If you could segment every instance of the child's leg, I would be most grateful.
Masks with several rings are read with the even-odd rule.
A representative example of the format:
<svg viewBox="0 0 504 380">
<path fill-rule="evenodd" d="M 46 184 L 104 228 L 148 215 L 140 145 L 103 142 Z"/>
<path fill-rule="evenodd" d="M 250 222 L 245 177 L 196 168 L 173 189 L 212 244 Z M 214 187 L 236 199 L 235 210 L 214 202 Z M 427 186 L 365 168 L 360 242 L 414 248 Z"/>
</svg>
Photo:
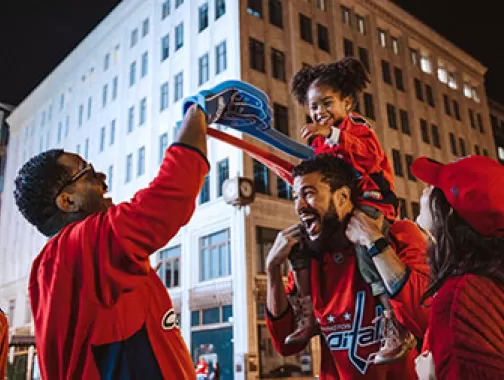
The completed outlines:
<svg viewBox="0 0 504 380">
<path fill-rule="evenodd" d="M 317 328 L 313 312 L 311 293 L 310 272 L 310 257 L 297 246 L 289 256 L 297 291 L 297 296 L 288 297 L 297 319 L 297 327 L 295 331 L 285 339 L 285 344 L 294 344 L 308 341 L 316 332 Z"/>
<path fill-rule="evenodd" d="M 399 359 L 405 356 L 416 344 L 416 338 L 396 320 L 387 293 L 385 286 L 373 261 L 369 255 L 366 247 L 360 246 L 356 246 L 356 252 L 358 260 L 359 269 L 364 280 L 371 286 L 372 294 L 380 299 L 380 302 L 384 308 L 383 317 L 383 328 L 384 342 L 379 352 L 374 355 L 374 364 L 385 364 Z M 379 216 L 376 209 L 366 206 L 361 208 L 366 214 L 374 218 Z M 388 221 L 384 220 L 383 232 L 384 236 L 388 236 L 390 225 Z"/>
</svg>

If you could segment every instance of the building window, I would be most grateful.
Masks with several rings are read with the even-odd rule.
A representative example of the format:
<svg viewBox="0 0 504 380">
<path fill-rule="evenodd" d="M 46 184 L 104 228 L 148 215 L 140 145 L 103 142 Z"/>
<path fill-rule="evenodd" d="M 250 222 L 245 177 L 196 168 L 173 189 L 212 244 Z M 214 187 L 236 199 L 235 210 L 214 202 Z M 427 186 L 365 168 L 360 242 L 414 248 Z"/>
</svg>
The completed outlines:
<svg viewBox="0 0 504 380">
<path fill-rule="evenodd" d="M 142 56 L 141 72 L 141 76 L 142 78 L 146 76 L 148 73 L 148 52 L 144 52 Z"/>
<path fill-rule="evenodd" d="M 477 118 L 479 130 L 482 133 L 484 133 L 484 129 L 483 124 L 482 117 L 480 113 L 478 113 L 477 116 Z"/>
<path fill-rule="evenodd" d="M 179 100 L 183 97 L 183 73 L 181 72 L 177 74 L 174 79 L 175 84 L 174 95 L 174 100 L 175 102 Z"/>
<path fill-rule="evenodd" d="M 142 98 L 140 102 L 140 108 L 139 125 L 141 126 L 145 124 L 146 118 L 146 98 Z"/>
<path fill-rule="evenodd" d="M 270 194 L 269 172 L 267 168 L 261 163 L 253 159 L 253 165 L 254 181 L 256 192 L 266 194 Z"/>
<path fill-rule="evenodd" d="M 229 177 L 229 161 L 227 157 L 226 159 L 222 160 L 217 163 L 218 174 L 217 193 L 218 197 L 222 196 L 222 188 L 223 184 Z"/>
<path fill-rule="evenodd" d="M 406 154 L 405 156 L 406 162 L 408 179 L 412 181 L 416 181 L 416 177 L 412 174 L 411 169 L 411 165 L 412 165 L 414 160 L 412 155 Z"/>
<path fill-rule="evenodd" d="M 161 43 L 161 61 L 162 61 L 166 60 L 169 56 L 169 34 L 167 34 L 162 38 Z"/>
<path fill-rule="evenodd" d="M 387 45 L 386 32 L 384 30 L 380 29 L 378 29 L 378 37 L 380 46 L 384 47 L 384 49 Z"/>
<path fill-rule="evenodd" d="M 447 115 L 451 116 L 451 112 L 450 103 L 448 96 L 445 94 L 444 93 L 443 98 L 445 111 L 446 115 Z"/>
<path fill-rule="evenodd" d="M 176 123 L 173 130 L 173 140 L 177 140 L 182 126 L 182 122 L 180 121 Z"/>
<path fill-rule="evenodd" d="M 102 152 L 103 152 L 105 144 L 106 129 L 105 126 L 102 126 L 100 130 L 100 140 L 99 151 Z"/>
<path fill-rule="evenodd" d="M 208 202 L 210 199 L 210 179 L 209 174 L 207 174 L 204 179 L 203 185 L 200 192 L 199 197 L 199 204 L 203 204 Z"/>
<path fill-rule="evenodd" d="M 251 68 L 264 73 L 265 71 L 265 62 L 264 47 L 264 43 L 260 41 L 250 38 L 249 41 L 250 69 Z"/>
<path fill-rule="evenodd" d="M 146 37 L 149 32 L 149 28 L 150 26 L 149 24 L 149 20 L 148 18 L 144 20 L 142 26 L 142 37 Z"/>
<path fill-rule="evenodd" d="M 453 73 L 449 73 L 448 76 L 448 86 L 451 88 L 456 90 L 458 87 L 455 77 L 455 74 Z"/>
<path fill-rule="evenodd" d="M 457 149 L 456 139 L 454 134 L 452 133 L 449 134 L 450 143 L 451 153 L 455 156 L 459 155 L 458 154 Z"/>
<path fill-rule="evenodd" d="M 467 154 L 465 143 L 465 141 L 461 138 L 459 138 L 459 140 L 460 152 L 461 156 L 466 156 Z"/>
<path fill-rule="evenodd" d="M 420 122 L 421 134 L 423 142 L 430 144 L 430 140 L 428 130 L 428 125 L 426 120 L 424 119 L 420 119 Z"/>
<path fill-rule="evenodd" d="M 257 269 L 257 273 L 262 274 L 266 274 L 266 260 L 267 256 L 273 245 L 277 236 L 281 231 L 279 230 L 264 227 L 256 226 L 256 237 Z M 289 267 L 286 263 L 282 265 L 281 273 L 285 276 L 287 275 Z"/>
<path fill-rule="evenodd" d="M 221 42 L 217 47 L 216 45 L 216 75 L 226 70 L 227 66 L 227 54 L 226 41 Z"/>
<path fill-rule="evenodd" d="M 92 97 L 90 97 L 88 98 L 87 113 L 87 119 L 88 121 L 91 117 L 92 113 Z"/>
<path fill-rule="evenodd" d="M 400 109 L 399 114 L 400 112 L 401 127 L 402 134 L 411 135 L 411 131 L 409 125 L 409 119 L 407 111 L 403 109 Z"/>
<path fill-rule="evenodd" d="M 405 91 L 403 79 L 403 74 L 401 69 L 396 67 L 395 66 L 394 70 L 396 86 L 397 89 L 404 92 Z"/>
<path fill-rule="evenodd" d="M 347 25 L 351 25 L 351 13 L 350 9 L 344 6 L 341 6 L 342 16 L 342 22 Z"/>
<path fill-rule="evenodd" d="M 252 15 L 256 17 L 261 18 L 263 13 L 262 4 L 263 0 L 248 0 L 248 5 L 247 12 Z"/>
<path fill-rule="evenodd" d="M 170 0 L 165 0 L 162 5 L 162 17 L 163 21 L 169 14 L 170 16 Z"/>
<path fill-rule="evenodd" d="M 273 103 L 274 117 L 274 128 L 286 135 L 289 136 L 288 112 L 288 111 L 287 107 L 285 107 L 279 104 L 275 103 Z"/>
<path fill-rule="evenodd" d="M 498 145 L 497 150 L 498 157 L 500 161 L 504 161 L 504 147 L 499 146 Z M 487 156 L 488 156 L 488 153 L 485 149 L 484 151 L 484 155 Z"/>
<path fill-rule="evenodd" d="M 480 149 L 478 145 L 474 145 L 474 150 L 476 155 L 480 155 Z"/>
<path fill-rule="evenodd" d="M 271 57 L 272 73 L 273 77 L 280 80 L 284 82 L 286 81 L 285 64 L 285 57 L 284 53 L 280 51 L 273 48 L 271 50 Z"/>
<path fill-rule="evenodd" d="M 402 220 L 407 219 L 407 209 L 406 200 L 401 198 L 398 198 L 398 206 L 399 204 L 398 210 L 400 215 L 400 219 Z"/>
<path fill-rule="evenodd" d="M 89 156 L 89 138 L 86 138 L 85 141 L 84 158 L 87 160 Z M 47 136 L 47 143 L 49 140 L 49 133 Z"/>
<path fill-rule="evenodd" d="M 161 164 L 164 158 L 166 149 L 168 148 L 168 133 L 166 132 L 159 136 L 159 151 L 158 160 L 159 164 Z"/>
<path fill-rule="evenodd" d="M 461 120 L 459 106 L 458 102 L 455 100 L 453 100 L 453 109 L 456 120 Z"/>
<path fill-rule="evenodd" d="M 308 43 L 312 44 L 313 42 L 312 28 L 311 19 L 304 15 L 300 13 L 299 15 L 299 19 L 300 31 L 301 39 Z"/>
<path fill-rule="evenodd" d="M 199 80 L 198 82 L 200 86 L 205 83 L 209 80 L 209 62 L 208 53 L 207 53 L 200 57 L 198 62 L 199 68 Z"/>
<path fill-rule="evenodd" d="M 483 155 L 487 157 L 489 156 L 487 149 L 483 149 Z"/>
<path fill-rule="evenodd" d="M 433 145 L 437 148 L 441 148 L 441 141 L 439 137 L 439 128 L 434 124 L 431 125 L 432 144 Z"/>
<path fill-rule="evenodd" d="M 128 154 L 126 158 L 126 168 L 125 179 L 125 183 L 129 183 L 131 181 L 132 177 L 132 172 L 133 156 L 132 154 Z"/>
<path fill-rule="evenodd" d="M 145 172 L 145 147 L 142 146 L 142 147 L 138 149 L 138 159 L 137 172 L 137 176 L 140 176 L 144 174 Z"/>
<path fill-rule="evenodd" d="M 426 84 L 425 88 L 426 92 L 427 103 L 432 107 L 434 108 L 435 106 L 434 98 L 433 93 L 432 87 L 430 85 Z"/>
<path fill-rule="evenodd" d="M 177 8 L 181 5 L 183 4 L 184 0 L 175 0 L 175 8 Z"/>
<path fill-rule="evenodd" d="M 113 188 L 113 165 L 110 165 L 108 169 L 107 178 L 107 184 L 108 192 L 112 192 Z"/>
<path fill-rule="evenodd" d="M 208 3 L 206 3 L 199 7 L 199 32 L 203 31 L 204 30 L 208 27 Z"/>
<path fill-rule="evenodd" d="M 393 162 L 394 172 L 396 176 L 402 177 L 404 176 L 402 162 L 401 158 L 400 151 L 393 149 L 392 150 L 392 156 Z"/>
<path fill-rule="evenodd" d="M 269 0 L 269 19 L 271 24 L 276 26 L 280 28 L 283 28 L 283 21 L 282 4 L 281 0 Z"/>
<path fill-rule="evenodd" d="M 326 52 L 330 52 L 329 36 L 327 27 L 324 26 L 320 24 L 317 24 L 318 40 L 318 45 L 320 49 L 326 51 Z"/>
<path fill-rule="evenodd" d="M 219 18 L 225 14 L 225 0 L 216 0 L 215 3 L 215 20 L 219 19 Z"/>
<path fill-rule="evenodd" d="M 416 96 L 416 98 L 420 101 L 424 101 L 424 97 L 423 93 L 422 84 L 419 79 L 415 78 L 414 81 Z"/>
<path fill-rule="evenodd" d="M 102 107 L 104 108 L 106 106 L 107 100 L 108 86 L 106 83 L 103 87 L 102 94 Z"/>
<path fill-rule="evenodd" d="M 159 263 L 161 265 L 158 271 L 158 274 L 161 280 L 164 284 L 166 288 L 174 288 L 180 286 L 180 270 L 181 250 L 181 246 L 177 244 L 177 246 L 161 250 L 159 253 Z"/>
<path fill-rule="evenodd" d="M 215 278 L 231 275 L 231 260 L 230 237 L 229 228 L 221 231 L 205 236 L 200 238 L 200 281 L 206 281 Z"/>
<path fill-rule="evenodd" d="M 387 112 L 388 122 L 389 128 L 397 130 L 397 121 L 395 107 L 392 105 L 388 103 L 387 104 Z"/>
<path fill-rule="evenodd" d="M 62 132 L 62 123 L 61 120 L 58 124 L 57 142 L 59 144 L 61 142 Z"/>
<path fill-rule="evenodd" d="M 422 71 L 426 73 L 431 73 L 431 63 L 429 57 L 425 55 L 421 55 L 420 60 L 420 66 Z"/>
<path fill-rule="evenodd" d="M 393 53 L 396 55 L 399 55 L 399 41 L 397 37 L 392 37 L 391 40 Z"/>
<path fill-rule="evenodd" d="M 478 103 L 480 102 L 480 99 L 476 88 L 472 88 L 472 97 L 475 102 Z"/>
<path fill-rule="evenodd" d="M 110 63 L 110 53 L 107 53 L 104 58 L 104 71 L 108 70 Z M 60 102 L 60 109 L 62 109 L 62 106 Z"/>
<path fill-rule="evenodd" d="M 168 106 L 169 96 L 168 82 L 166 82 L 162 84 L 160 88 L 160 111 L 161 111 L 165 110 Z"/>
<path fill-rule="evenodd" d="M 130 46 L 131 47 L 135 46 L 138 40 L 138 29 L 134 29 L 131 33 Z"/>
<path fill-rule="evenodd" d="M 78 144 L 77 143 L 76 150 L 77 155 L 80 155 L 80 144 Z M 42 151 L 43 147 L 43 138 L 41 138 L 40 143 L 39 150 Z"/>
<path fill-rule="evenodd" d="M 316 4 L 317 8 L 323 11 L 326 11 L 327 9 L 327 5 L 326 0 L 316 0 Z"/>
<path fill-rule="evenodd" d="M 383 60 L 381 61 L 382 71 L 382 75 L 384 82 L 388 84 L 392 84 L 392 81 L 390 71 L 390 65 L 388 61 Z"/>
<path fill-rule="evenodd" d="M 135 84 L 136 72 L 136 61 L 135 61 L 130 64 L 129 86 L 131 87 Z"/>
<path fill-rule="evenodd" d="M 410 49 L 410 56 L 412 65 L 415 66 L 419 67 L 420 57 L 419 59 L 419 54 L 418 50 L 411 48 Z"/>
<path fill-rule="evenodd" d="M 344 53 L 345 57 L 350 57 L 354 56 L 354 48 L 352 40 L 344 39 Z"/>
<path fill-rule="evenodd" d="M 415 202 L 411 202 L 411 206 L 413 215 L 413 220 L 416 220 L 420 212 L 420 207 L 419 203 Z"/>
<path fill-rule="evenodd" d="M 116 75 L 113 79 L 112 94 L 112 100 L 115 100 L 117 96 L 118 90 L 118 78 Z"/>
<path fill-rule="evenodd" d="M 361 62 L 368 72 L 370 72 L 370 66 L 368 50 L 365 48 L 359 47 L 359 58 Z"/>
<path fill-rule="evenodd" d="M 438 78 L 441 83 L 447 84 L 448 82 L 448 75 L 447 71 L 445 67 L 441 65 L 441 66 L 438 67 Z"/>
<path fill-rule="evenodd" d="M 475 119 L 474 117 L 474 113 L 472 109 L 469 109 L 469 114 L 470 124 L 471 128 L 476 129 Z"/>
<path fill-rule="evenodd" d="M 374 109 L 373 99 L 372 95 L 368 93 L 364 93 L 364 100 L 365 112 L 365 116 L 370 119 L 375 120 L 375 116 Z"/>
<path fill-rule="evenodd" d="M 277 196 L 280 198 L 288 200 L 292 200 L 292 193 L 290 185 L 283 180 L 282 178 L 278 177 L 277 178 Z"/>
<path fill-rule="evenodd" d="M 358 31 L 361 35 L 365 35 L 366 33 L 366 26 L 365 19 L 363 16 L 359 15 L 356 16 L 357 20 L 357 25 Z"/>
<path fill-rule="evenodd" d="M 132 132 L 134 127 L 134 106 L 133 106 L 129 108 L 128 113 L 128 133 Z"/>
<path fill-rule="evenodd" d="M 175 51 L 176 51 L 183 47 L 184 39 L 183 32 L 184 34 L 183 23 L 181 23 L 175 27 Z"/>
<path fill-rule="evenodd" d="M 116 121 L 114 118 L 111 122 L 110 128 L 109 145 L 113 145 L 115 141 L 115 137 Z"/>
</svg>

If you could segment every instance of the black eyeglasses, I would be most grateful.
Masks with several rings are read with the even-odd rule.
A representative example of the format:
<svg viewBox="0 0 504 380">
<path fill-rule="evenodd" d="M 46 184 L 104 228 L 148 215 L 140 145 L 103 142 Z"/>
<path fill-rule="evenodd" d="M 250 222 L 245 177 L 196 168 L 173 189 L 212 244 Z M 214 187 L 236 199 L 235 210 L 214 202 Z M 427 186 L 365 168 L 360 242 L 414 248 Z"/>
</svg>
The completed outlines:
<svg viewBox="0 0 504 380">
<path fill-rule="evenodd" d="M 84 168 L 79 171 L 68 180 L 61 186 L 56 194 L 56 197 L 62 192 L 64 188 L 80 179 L 82 177 L 89 172 L 91 173 L 93 177 L 96 177 L 96 173 L 94 168 L 92 164 L 88 163 Z"/>
</svg>

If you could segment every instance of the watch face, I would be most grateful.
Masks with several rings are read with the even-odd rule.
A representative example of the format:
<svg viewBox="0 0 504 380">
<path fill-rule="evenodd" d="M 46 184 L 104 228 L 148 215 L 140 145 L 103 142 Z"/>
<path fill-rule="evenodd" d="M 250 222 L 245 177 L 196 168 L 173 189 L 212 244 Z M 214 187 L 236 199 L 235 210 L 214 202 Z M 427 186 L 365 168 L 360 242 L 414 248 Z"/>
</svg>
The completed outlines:
<svg viewBox="0 0 504 380">
<path fill-rule="evenodd" d="M 250 183 L 246 181 L 245 181 L 241 183 L 240 188 L 242 196 L 247 197 L 251 196 L 252 192 L 252 187 Z"/>
</svg>

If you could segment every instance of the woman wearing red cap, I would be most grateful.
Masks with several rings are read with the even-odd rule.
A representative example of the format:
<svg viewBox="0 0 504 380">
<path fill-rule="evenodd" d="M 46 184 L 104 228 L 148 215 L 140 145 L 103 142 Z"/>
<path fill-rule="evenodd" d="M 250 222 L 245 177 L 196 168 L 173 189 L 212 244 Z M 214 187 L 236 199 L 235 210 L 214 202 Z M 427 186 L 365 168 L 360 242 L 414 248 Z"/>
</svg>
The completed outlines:
<svg viewBox="0 0 504 380">
<path fill-rule="evenodd" d="M 431 185 L 424 190 L 420 202 L 422 207 L 416 222 L 432 235 L 433 242 L 428 253 L 432 276 L 431 286 L 424 296 L 424 300 L 430 297 L 431 318 L 424 344 L 424 353 L 417 358 L 416 367 L 420 379 L 504 379 L 504 167 L 489 158 L 478 156 L 470 156 L 446 165 L 421 157 L 414 162 L 411 169 L 415 177 Z"/>
</svg>

